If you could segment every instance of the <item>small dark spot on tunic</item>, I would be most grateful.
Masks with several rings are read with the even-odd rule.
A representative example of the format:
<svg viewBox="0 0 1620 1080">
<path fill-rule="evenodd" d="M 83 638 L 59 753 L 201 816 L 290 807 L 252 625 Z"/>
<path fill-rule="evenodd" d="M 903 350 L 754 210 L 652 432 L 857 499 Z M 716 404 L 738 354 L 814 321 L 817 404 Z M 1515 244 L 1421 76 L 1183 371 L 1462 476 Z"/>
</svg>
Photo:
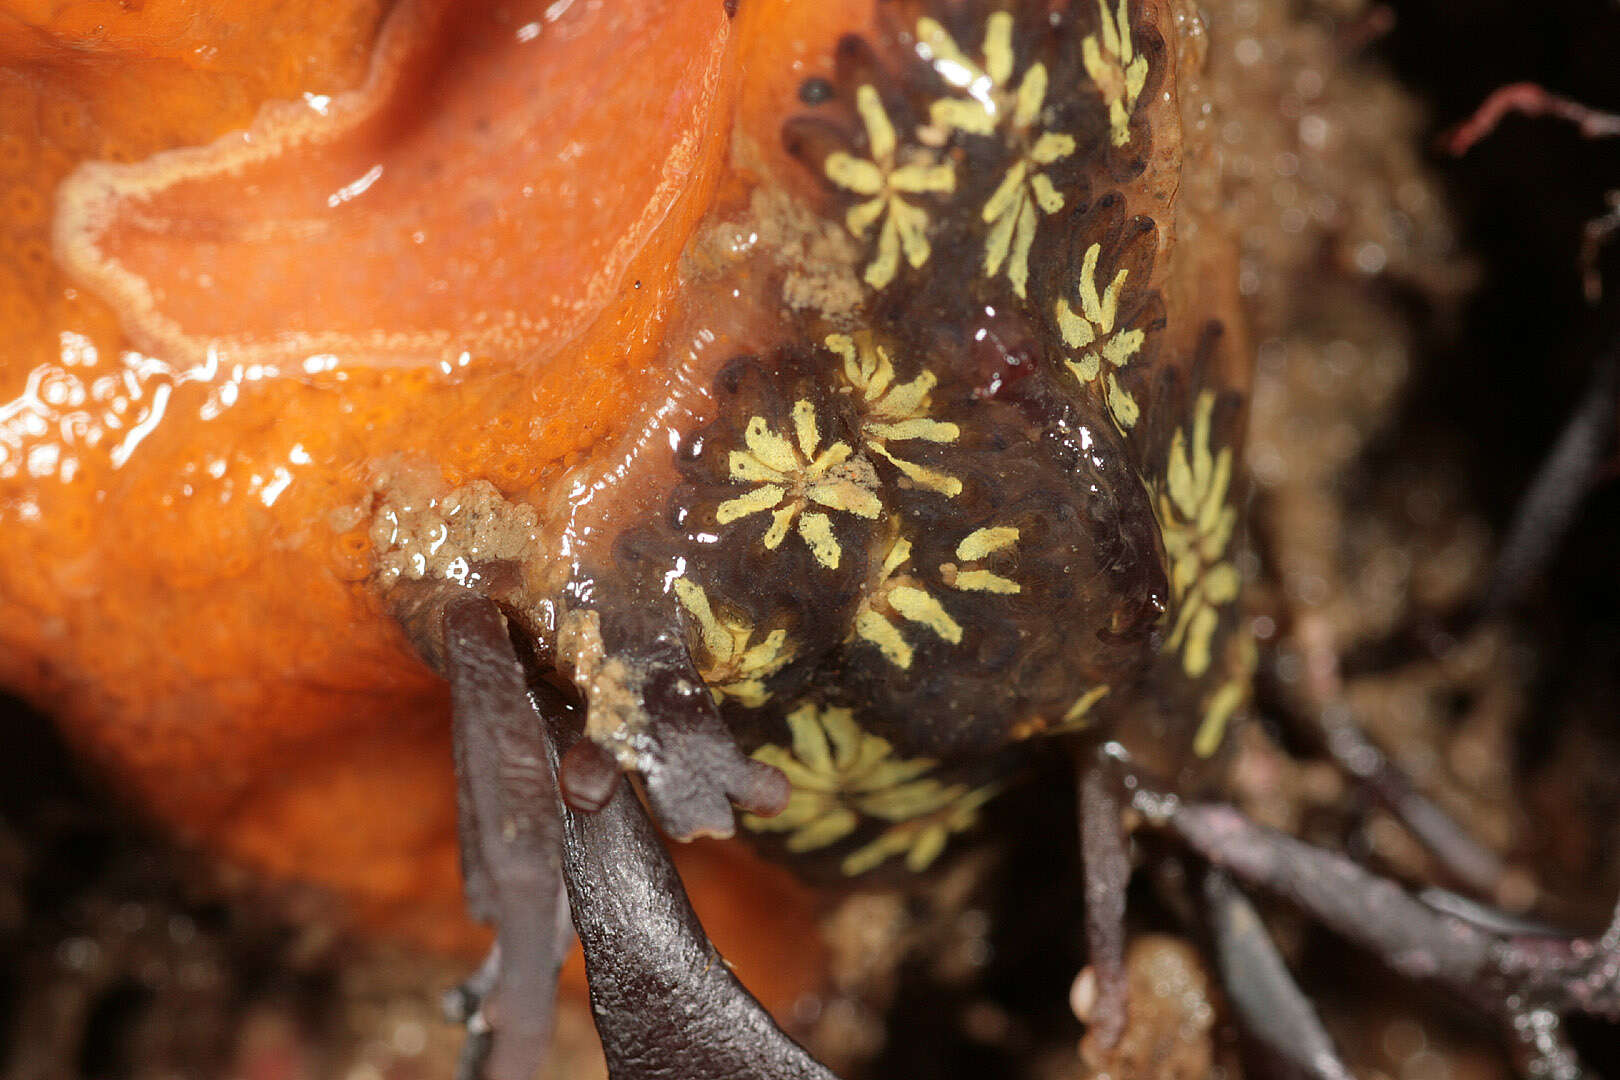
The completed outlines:
<svg viewBox="0 0 1620 1080">
<path fill-rule="evenodd" d="M 804 104 L 813 106 L 822 104 L 832 99 L 836 94 L 830 81 L 825 78 L 817 76 L 808 78 L 801 83 L 798 93 L 799 98 Z"/>
</svg>

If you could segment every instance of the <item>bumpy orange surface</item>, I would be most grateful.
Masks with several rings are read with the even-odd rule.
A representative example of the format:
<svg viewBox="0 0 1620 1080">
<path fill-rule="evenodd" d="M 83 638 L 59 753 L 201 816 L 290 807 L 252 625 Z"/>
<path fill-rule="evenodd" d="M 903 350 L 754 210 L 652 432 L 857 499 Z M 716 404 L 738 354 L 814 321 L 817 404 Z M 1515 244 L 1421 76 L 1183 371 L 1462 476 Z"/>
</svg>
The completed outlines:
<svg viewBox="0 0 1620 1080">
<path fill-rule="evenodd" d="M 662 327 L 680 300 L 677 259 L 725 173 L 735 119 L 767 168 L 778 152 L 774 128 L 803 76 L 824 68 L 836 33 L 864 20 L 871 4 L 751 3 L 732 21 L 718 0 L 460 3 L 443 0 L 111 4 L 9 0 L 0 11 L 0 598 L 0 680 L 57 714 L 76 743 L 151 811 L 195 840 L 260 871 L 332 887 L 364 924 L 447 945 L 465 941 L 454 858 L 446 696 L 365 590 L 370 470 L 400 454 L 436 463 L 453 483 L 482 477 L 517 499 L 611 440 L 656 361 Z M 707 905 L 716 938 L 768 999 L 780 1005 L 812 977 L 775 957 L 778 941 L 803 937 L 808 908 L 778 875 L 727 872 L 737 855 L 697 851 L 692 875 L 722 882 L 726 898 Z"/>
</svg>

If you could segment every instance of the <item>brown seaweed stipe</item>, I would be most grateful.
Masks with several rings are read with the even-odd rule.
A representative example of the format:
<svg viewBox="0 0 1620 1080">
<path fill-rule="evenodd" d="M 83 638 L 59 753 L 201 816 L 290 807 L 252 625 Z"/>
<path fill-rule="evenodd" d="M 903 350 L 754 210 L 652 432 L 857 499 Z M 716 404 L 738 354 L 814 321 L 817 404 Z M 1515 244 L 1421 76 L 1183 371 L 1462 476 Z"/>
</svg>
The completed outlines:
<svg viewBox="0 0 1620 1080">
<path fill-rule="evenodd" d="M 457 1080 L 525 1080 L 535 1075 L 548 1056 L 557 973 L 576 933 L 585 951 L 597 1021 L 613 1077 L 628 1079 L 752 1076 L 785 1080 L 831 1080 L 831 1075 L 779 1030 L 757 1001 L 736 980 L 703 931 L 653 826 L 627 785 L 611 785 L 599 804 L 581 817 L 563 794 L 566 761 L 592 761 L 579 753 L 578 711 L 555 687 L 525 670 L 497 604 L 463 589 L 437 595 L 438 631 L 423 653 L 442 657 L 452 690 L 464 884 L 471 913 L 498 928 L 497 943 L 480 969 L 446 999 L 447 1013 L 468 1027 Z M 769 796 L 753 791 L 749 801 L 759 803 Z"/>
<path fill-rule="evenodd" d="M 1229 805 L 1181 800 L 1162 783 L 1136 767 L 1122 749 L 1110 743 L 1098 755 L 1099 764 L 1150 828 L 1165 832 L 1220 871 L 1252 888 L 1276 895 L 1376 955 L 1407 978 L 1441 984 L 1501 1020 L 1527 1076 L 1571 1080 L 1584 1074 L 1563 1027 L 1568 1016 L 1583 1014 L 1612 1021 L 1620 1018 L 1620 905 L 1606 928 L 1592 937 L 1523 931 L 1510 920 L 1472 919 L 1432 905 L 1344 857 L 1256 824 Z M 1240 964 L 1237 975 L 1246 980 L 1234 993 L 1278 1009 L 1278 992 L 1288 995 L 1287 1009 L 1301 1009 L 1284 974 L 1258 983 L 1253 961 L 1256 949 L 1271 950 L 1260 929 L 1218 925 L 1243 918 L 1229 884 L 1211 885 L 1218 940 Z M 1283 1030 L 1262 1014 L 1250 1023 L 1311 1075 L 1336 1078 L 1348 1075 L 1341 1063 L 1321 1057 L 1328 1049 L 1314 1022 Z"/>
<path fill-rule="evenodd" d="M 562 797 L 571 808 L 584 812 L 597 812 L 607 805 L 622 781 L 623 773 L 617 762 L 600 746 L 588 739 L 577 741 L 559 762 L 559 784 Z"/>
<path fill-rule="evenodd" d="M 471 1078 L 524 1080 L 549 1053 L 557 975 L 571 942 L 557 857 L 561 843 L 553 777 L 544 758 L 546 743 L 528 696 L 527 679 L 509 638 L 506 621 L 492 601 L 466 593 L 446 596 L 440 608 L 441 646 L 452 696 L 462 872 L 469 910 L 475 917 L 497 927 L 497 942 L 485 967 L 464 990 L 466 1019 L 470 1032 L 460 1072 Z"/>
</svg>

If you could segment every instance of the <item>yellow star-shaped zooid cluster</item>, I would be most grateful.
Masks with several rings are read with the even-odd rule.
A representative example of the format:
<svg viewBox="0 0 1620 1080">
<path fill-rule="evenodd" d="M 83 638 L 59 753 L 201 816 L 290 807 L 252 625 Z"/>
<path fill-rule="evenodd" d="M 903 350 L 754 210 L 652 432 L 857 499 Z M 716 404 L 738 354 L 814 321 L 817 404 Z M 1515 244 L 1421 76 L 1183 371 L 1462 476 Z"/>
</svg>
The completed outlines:
<svg viewBox="0 0 1620 1080">
<path fill-rule="evenodd" d="M 930 117 L 936 125 L 978 135 L 993 135 L 1005 121 L 1016 155 L 982 209 L 981 218 L 989 226 L 983 260 L 984 273 L 991 278 L 1004 271 L 1018 297 L 1026 298 L 1029 257 L 1042 213 L 1049 215 L 1061 210 L 1066 200 L 1042 169 L 1073 154 L 1077 144 L 1070 134 L 1037 130 L 1048 89 L 1049 75 L 1044 63 L 1031 64 L 1015 88 L 1010 84 L 1015 66 L 1010 12 L 994 12 L 986 22 L 982 65 L 972 62 L 938 21 L 923 17 L 917 24 L 918 47 L 944 80 L 968 96 L 944 98 L 931 104 Z"/>
<path fill-rule="evenodd" d="M 769 697 L 764 681 L 781 670 L 795 656 L 784 629 L 774 629 L 756 641 L 756 629 L 751 622 L 725 610 L 716 611 L 704 589 L 690 578 L 681 577 L 672 582 L 676 597 L 696 625 L 700 637 L 693 651 L 705 684 L 718 702 L 730 697 L 747 707 L 757 708 L 765 704 Z"/>
<path fill-rule="evenodd" d="M 830 154 L 823 165 L 825 175 L 836 185 L 863 198 L 846 213 L 846 226 L 855 237 L 864 238 L 874 226 L 879 227 L 876 250 L 863 275 L 868 284 L 877 289 L 889 285 L 899 270 L 901 255 L 914 270 L 925 264 L 932 250 L 927 236 L 928 216 L 926 210 L 907 196 L 951 193 L 955 188 L 954 167 L 948 162 L 899 162 L 896 132 L 876 89 L 867 83 L 856 88 L 856 107 L 867 133 L 869 160 L 841 151 Z"/>
<path fill-rule="evenodd" d="M 1129 0 L 1119 0 L 1117 12 L 1110 12 L 1106 0 L 1098 0 L 1100 34 L 1088 35 L 1082 43 L 1083 66 L 1099 91 L 1108 110 L 1112 144 L 1121 148 L 1130 142 L 1130 118 L 1144 87 L 1148 70 L 1148 60 L 1134 50 L 1129 16 Z"/>
<path fill-rule="evenodd" d="M 1104 291 L 1098 292 L 1096 276 L 1101 244 L 1093 243 L 1084 254 L 1078 285 L 1080 308 L 1077 312 L 1065 297 L 1056 302 L 1056 319 L 1063 341 L 1079 355 L 1065 361 L 1067 369 L 1083 384 L 1089 384 L 1105 374 L 1106 399 L 1112 415 L 1122 430 L 1133 428 L 1141 413 L 1133 396 L 1119 384 L 1115 370 L 1124 367 L 1140 350 L 1146 337 L 1142 329 L 1116 330 L 1120 295 L 1128 276 L 1126 268 L 1120 268 Z"/>
<path fill-rule="evenodd" d="M 899 455 L 891 444 L 913 441 L 941 444 L 955 443 L 961 431 L 956 423 L 934 419 L 930 414 L 930 394 L 938 379 L 926 370 L 908 382 L 898 382 L 887 350 L 874 342 L 869 330 L 852 335 L 833 334 L 824 339 L 828 349 L 843 359 L 844 379 L 859 400 L 862 412 L 861 431 L 863 447 L 890 463 L 916 486 L 955 498 L 963 488 L 958 478 L 912 461 Z"/>
<path fill-rule="evenodd" d="M 1181 651 L 1184 672 L 1193 679 L 1203 676 L 1211 664 L 1211 644 L 1222 609 L 1237 598 L 1240 582 L 1238 571 L 1226 556 L 1236 525 L 1236 509 L 1227 502 L 1234 463 L 1231 447 L 1222 448 L 1218 455 L 1211 452 L 1210 433 L 1215 397 L 1212 391 L 1203 391 L 1197 400 L 1190 452 L 1186 429 L 1178 428 L 1173 438 L 1165 483 L 1157 501 L 1162 538 L 1171 564 L 1171 589 L 1178 611 L 1166 648 Z"/>
<path fill-rule="evenodd" d="M 888 741 L 861 729 L 850 709 L 805 702 L 785 716 L 792 742 L 791 749 L 769 744 L 754 752 L 754 759 L 781 769 L 792 784 L 792 794 L 783 813 L 771 818 L 744 815 L 744 825 L 757 831 L 787 832 L 786 847 L 797 854 L 825 848 L 851 835 L 866 818 L 894 823 L 876 838 L 844 857 L 841 869 L 849 876 L 867 872 L 894 855 L 904 855 L 907 868 L 915 872 L 928 868 L 952 834 L 975 824 L 978 809 L 995 794 L 995 788 L 947 784 L 927 775 L 938 766 L 932 758 L 901 759 Z"/>
<path fill-rule="evenodd" d="M 911 558 L 912 544 L 904 538 L 897 538 L 891 546 L 880 569 L 877 580 L 857 608 L 854 626 L 856 638 L 876 646 L 888 661 L 903 670 L 911 668 L 915 649 L 904 632 L 908 625 L 930 633 L 951 644 L 959 644 L 963 637 L 963 628 L 916 578 L 899 572 Z"/>
<path fill-rule="evenodd" d="M 766 550 L 778 549 L 794 524 L 817 562 L 830 569 L 838 568 L 843 553 L 828 514 L 812 507 L 821 507 L 871 520 L 879 516 L 883 507 L 875 492 L 877 479 L 868 460 L 854 456 L 850 445 L 839 440 L 823 449 L 815 409 L 810 401 L 801 399 L 792 407 L 792 439 L 772 430 L 764 417 L 752 416 L 745 431 L 746 449 L 733 449 L 728 459 L 731 480 L 757 485 L 745 494 L 722 502 L 716 509 L 716 521 L 722 526 L 758 513 L 770 512 L 772 521 L 761 539 Z"/>
</svg>

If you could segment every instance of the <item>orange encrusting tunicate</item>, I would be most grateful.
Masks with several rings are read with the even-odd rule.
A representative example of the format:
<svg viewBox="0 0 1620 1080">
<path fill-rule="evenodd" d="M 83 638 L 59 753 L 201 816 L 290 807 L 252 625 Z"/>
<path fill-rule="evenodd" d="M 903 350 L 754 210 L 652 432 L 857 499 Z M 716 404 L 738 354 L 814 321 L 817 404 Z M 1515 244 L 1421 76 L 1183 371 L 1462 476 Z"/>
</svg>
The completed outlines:
<svg viewBox="0 0 1620 1080">
<path fill-rule="evenodd" d="M 431 0 L 211 5 L 207 18 L 172 0 L 122 6 L 8 2 L 0 12 L 0 530 L 0 679 L 58 716 L 72 740 L 140 803 L 193 841 L 268 875 L 315 883 L 339 894 L 360 925 L 447 947 L 468 944 L 456 875 L 446 696 L 369 593 L 368 509 L 375 469 L 401 457 L 434 463 L 452 485 L 482 478 L 520 501 L 619 437 L 638 397 L 657 385 L 660 332 L 682 301 L 677 261 L 725 174 L 736 119 L 758 168 L 777 159 L 775 128 L 801 78 L 826 68 L 837 33 L 865 22 L 872 4 L 746 3 L 734 22 L 718 0 L 590 4 L 558 0 L 468 4 Z M 802 939 L 809 903 L 777 873 L 718 873 L 735 893 L 703 908 L 717 940 L 770 1005 L 782 1006 L 813 981 L 814 959 L 784 956 L 779 942 Z M 685 855 L 723 868 L 743 856 L 709 846 Z"/>
</svg>

